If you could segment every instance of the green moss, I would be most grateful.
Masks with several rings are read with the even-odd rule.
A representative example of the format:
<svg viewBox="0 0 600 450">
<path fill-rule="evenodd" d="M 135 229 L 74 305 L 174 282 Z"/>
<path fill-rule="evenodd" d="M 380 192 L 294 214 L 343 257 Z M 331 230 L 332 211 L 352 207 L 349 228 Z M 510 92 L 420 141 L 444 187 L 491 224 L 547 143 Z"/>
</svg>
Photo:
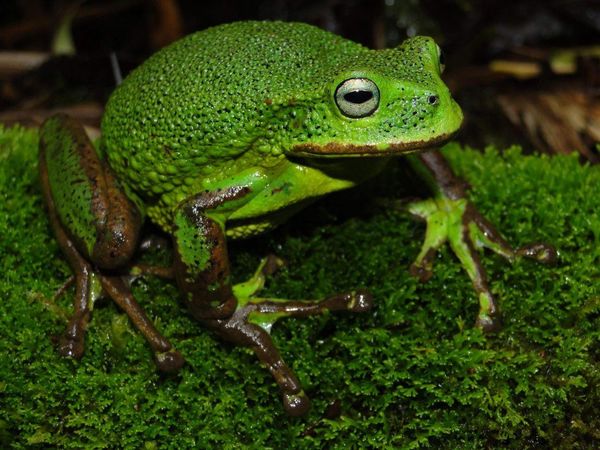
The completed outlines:
<svg viewBox="0 0 600 450">
<path fill-rule="evenodd" d="M 591 448 L 600 444 L 600 331 L 600 170 L 579 165 L 575 157 L 527 157 L 514 148 L 501 155 L 490 149 L 484 155 L 452 145 L 446 151 L 457 171 L 473 185 L 472 196 L 481 211 L 516 245 L 538 240 L 554 243 L 560 250 L 560 264 L 549 268 L 524 260 L 510 266 L 493 254 L 484 258 L 494 292 L 501 301 L 506 324 L 500 333 L 486 337 L 472 327 L 478 304 L 466 275 L 447 248 L 436 261 L 434 278 L 424 285 L 411 278 L 407 269 L 422 243 L 423 227 L 402 212 L 386 210 L 368 199 L 399 192 L 403 171 L 400 165 L 376 183 L 323 200 L 271 235 L 231 245 L 236 279 L 247 279 L 266 252 L 277 252 L 289 265 L 270 279 L 266 295 L 292 298 L 315 297 L 363 285 L 375 293 L 376 307 L 373 313 L 283 320 L 274 327 L 273 335 L 287 361 L 295 368 L 314 404 L 309 416 L 298 420 L 284 416 L 275 382 L 249 351 L 224 344 L 191 320 L 178 302 L 176 287 L 156 278 L 139 279 L 134 285 L 134 294 L 160 328 L 186 357 L 188 363 L 177 376 L 162 376 L 156 372 L 148 346 L 113 303 L 95 307 L 82 361 L 76 362 L 59 357 L 52 342 L 63 331 L 73 289 L 54 301 L 53 294 L 71 274 L 51 234 L 43 209 L 37 179 L 37 134 L 15 128 L 0 130 L 0 448 L 194 448 L 251 446 L 256 448 L 319 447 L 488 448 Z M 342 405 L 340 418 L 323 418 L 332 402 Z M 374 206 L 353 212 L 353 204 Z"/>
</svg>

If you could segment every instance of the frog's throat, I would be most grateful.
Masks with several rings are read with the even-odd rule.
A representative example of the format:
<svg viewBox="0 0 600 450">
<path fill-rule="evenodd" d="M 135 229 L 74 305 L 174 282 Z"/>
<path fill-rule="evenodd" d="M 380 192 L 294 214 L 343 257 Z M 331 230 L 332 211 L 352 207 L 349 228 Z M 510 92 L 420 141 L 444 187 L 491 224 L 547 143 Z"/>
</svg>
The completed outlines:
<svg viewBox="0 0 600 450">
<path fill-rule="evenodd" d="M 417 152 L 426 150 L 441 146 L 455 136 L 456 132 L 437 136 L 431 139 L 407 142 L 403 142 L 380 144 L 365 144 L 359 145 L 347 143 L 336 143 L 332 142 L 326 144 L 306 143 L 294 145 L 291 150 L 291 154 L 302 156 L 334 156 L 338 157 L 351 156 L 382 156 L 397 155 Z"/>
</svg>

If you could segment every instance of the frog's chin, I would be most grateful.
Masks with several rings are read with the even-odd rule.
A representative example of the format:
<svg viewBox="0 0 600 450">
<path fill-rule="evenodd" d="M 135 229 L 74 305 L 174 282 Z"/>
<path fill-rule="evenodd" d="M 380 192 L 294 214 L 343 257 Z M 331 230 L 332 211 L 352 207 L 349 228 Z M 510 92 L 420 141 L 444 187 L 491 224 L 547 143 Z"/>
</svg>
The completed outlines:
<svg viewBox="0 0 600 450">
<path fill-rule="evenodd" d="M 341 142 L 330 142 L 325 144 L 309 143 L 297 144 L 292 147 L 290 154 L 303 157 L 350 157 L 355 156 L 370 157 L 400 155 L 424 151 L 439 147 L 448 142 L 457 132 L 453 132 L 437 136 L 431 139 L 400 142 L 395 142 L 376 144 L 357 144 Z"/>
</svg>

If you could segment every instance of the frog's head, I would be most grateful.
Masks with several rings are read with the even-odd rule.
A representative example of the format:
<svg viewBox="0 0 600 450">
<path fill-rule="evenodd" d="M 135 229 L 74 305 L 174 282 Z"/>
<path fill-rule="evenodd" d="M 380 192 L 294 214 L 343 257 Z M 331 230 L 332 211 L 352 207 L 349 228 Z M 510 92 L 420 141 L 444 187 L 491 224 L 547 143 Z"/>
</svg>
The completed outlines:
<svg viewBox="0 0 600 450">
<path fill-rule="evenodd" d="M 335 75 L 327 84 L 321 98 L 303 119 L 304 139 L 294 142 L 290 153 L 306 156 L 387 155 L 405 153 L 438 146 L 452 137 L 460 128 L 463 116 L 459 106 L 451 97 L 449 90 L 442 80 L 443 62 L 440 49 L 431 38 L 418 36 L 407 40 L 396 48 L 385 50 L 365 50 L 350 57 L 336 66 Z"/>
</svg>

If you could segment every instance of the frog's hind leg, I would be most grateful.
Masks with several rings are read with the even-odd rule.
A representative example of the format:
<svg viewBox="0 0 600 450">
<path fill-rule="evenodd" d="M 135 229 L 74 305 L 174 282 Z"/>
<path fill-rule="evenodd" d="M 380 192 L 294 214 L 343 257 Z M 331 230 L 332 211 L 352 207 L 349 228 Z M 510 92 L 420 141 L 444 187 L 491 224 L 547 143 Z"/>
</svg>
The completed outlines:
<svg viewBox="0 0 600 450">
<path fill-rule="evenodd" d="M 82 257 L 57 221 L 55 214 L 50 213 L 50 221 L 57 240 L 75 274 L 75 295 L 73 303 L 74 311 L 60 340 L 58 350 L 61 355 L 78 359 L 83 355 L 85 334 L 90 317 L 94 301 L 99 297 L 100 291 L 98 281 L 89 263 Z"/>
<path fill-rule="evenodd" d="M 99 298 L 103 292 L 107 293 L 129 317 L 148 342 L 155 354 L 155 361 L 160 370 L 168 372 L 176 370 L 183 365 L 184 359 L 157 330 L 133 297 L 129 287 L 120 276 L 107 276 L 99 274 L 93 270 L 91 266 L 80 254 L 73 243 L 68 237 L 59 222 L 54 211 L 53 201 L 49 197 L 48 201 L 50 222 L 58 242 L 75 274 L 75 286 L 74 311 L 59 344 L 59 353 L 64 356 L 80 359 L 84 352 L 84 342 L 85 334 L 95 300 Z"/>
<path fill-rule="evenodd" d="M 133 296 L 129 287 L 120 276 L 112 276 L 100 275 L 101 284 L 105 291 L 129 317 L 132 322 L 149 343 L 155 355 L 155 361 L 158 368 L 164 372 L 172 372 L 178 370 L 184 364 L 184 360 L 181 354 L 173 348 L 169 341 L 163 336 L 158 331 Z"/>
<path fill-rule="evenodd" d="M 65 356 L 80 358 L 84 351 L 84 338 L 94 301 L 106 292 L 129 316 L 134 324 L 148 340 L 155 353 L 158 367 L 162 370 L 174 370 L 183 364 L 183 358 L 175 351 L 167 340 L 158 333 L 134 299 L 119 273 L 129 262 L 136 248 L 142 219 L 137 209 L 120 190 L 109 168 L 101 161 L 82 128 L 74 121 L 65 116 L 53 116 L 41 128 L 39 164 L 41 185 L 51 226 L 61 249 L 75 274 L 75 288 L 74 311 L 59 345 L 59 352 Z"/>
</svg>

